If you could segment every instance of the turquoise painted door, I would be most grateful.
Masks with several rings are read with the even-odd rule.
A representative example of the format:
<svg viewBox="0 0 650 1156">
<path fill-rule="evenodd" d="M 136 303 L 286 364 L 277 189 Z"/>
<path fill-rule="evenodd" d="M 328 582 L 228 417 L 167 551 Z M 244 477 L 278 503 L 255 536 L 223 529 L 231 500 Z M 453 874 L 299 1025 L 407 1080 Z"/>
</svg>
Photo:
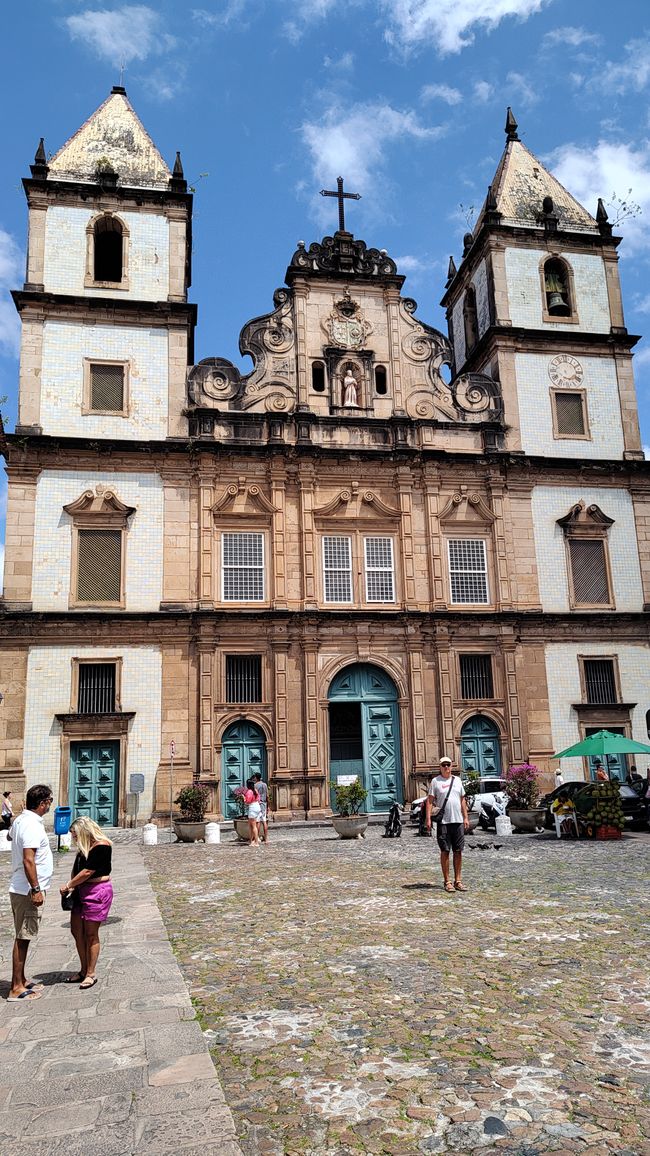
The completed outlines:
<svg viewBox="0 0 650 1156">
<path fill-rule="evenodd" d="M 330 708 L 330 778 L 335 781 L 339 775 L 356 775 L 369 792 L 364 809 L 370 812 L 387 810 L 396 798 L 400 803 L 403 798 L 399 733 L 399 722 L 396 687 L 391 678 L 377 667 L 361 664 L 344 669 L 332 683 L 329 692 Z"/>
<path fill-rule="evenodd" d="M 625 782 L 628 773 L 627 758 L 624 754 L 611 754 L 606 757 L 602 756 L 600 761 L 612 780 L 616 779 L 621 782 Z M 592 781 L 596 781 L 597 765 L 595 758 L 589 758 L 589 773 Z M 625 731 L 623 727 L 608 726 L 607 729 L 613 733 L 624 735 Z M 603 728 L 592 727 L 590 728 L 585 728 L 585 738 Z"/>
<path fill-rule="evenodd" d="M 228 727 L 223 736 L 222 743 L 222 809 L 225 818 L 231 819 L 240 814 L 236 798 L 233 793 L 237 787 L 244 786 L 247 780 L 259 771 L 265 781 L 267 781 L 265 736 L 260 727 L 246 720 L 242 720 Z"/>
<path fill-rule="evenodd" d="M 72 742 L 70 748 L 69 795 L 73 818 L 84 816 L 91 818 L 101 827 L 117 825 L 119 790 L 119 742 Z"/>
<path fill-rule="evenodd" d="M 466 772 L 474 772 L 481 777 L 501 777 L 501 764 L 499 734 L 496 724 L 491 720 L 483 716 L 478 715 L 468 719 L 461 730 L 460 749 L 461 769 Z"/>
</svg>

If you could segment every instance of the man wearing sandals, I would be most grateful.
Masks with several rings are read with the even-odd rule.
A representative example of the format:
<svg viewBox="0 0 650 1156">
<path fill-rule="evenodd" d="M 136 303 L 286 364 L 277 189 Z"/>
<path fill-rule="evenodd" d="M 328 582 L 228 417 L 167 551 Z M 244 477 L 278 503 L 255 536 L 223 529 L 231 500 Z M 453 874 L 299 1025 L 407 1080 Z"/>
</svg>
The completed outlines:
<svg viewBox="0 0 650 1156">
<path fill-rule="evenodd" d="M 470 827 L 464 788 L 460 777 L 452 776 L 452 760 L 444 755 L 440 760 L 440 774 L 431 780 L 426 805 L 426 829 L 431 830 L 432 808 L 437 810 L 436 824 L 438 844 L 445 892 L 466 891 L 461 879 L 462 863 L 462 852 L 464 848 L 464 834 Z M 454 883 L 450 881 L 449 872 L 450 851 L 453 854 Z"/>
<path fill-rule="evenodd" d="M 25 809 L 13 823 L 10 835 L 12 846 L 12 876 L 9 890 L 15 930 L 12 960 L 12 980 L 7 1002 L 29 1002 L 40 998 L 43 986 L 26 980 L 25 967 L 29 945 L 37 938 L 46 894 L 53 872 L 53 857 L 43 823 L 43 817 L 49 810 L 53 800 L 52 789 L 48 786 L 40 784 L 32 787 L 27 792 Z"/>
</svg>

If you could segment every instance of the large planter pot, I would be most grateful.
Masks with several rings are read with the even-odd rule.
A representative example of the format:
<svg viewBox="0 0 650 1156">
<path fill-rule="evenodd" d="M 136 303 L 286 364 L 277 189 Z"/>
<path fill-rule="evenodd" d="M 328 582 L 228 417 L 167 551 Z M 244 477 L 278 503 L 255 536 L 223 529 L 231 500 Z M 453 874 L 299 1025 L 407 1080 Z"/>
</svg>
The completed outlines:
<svg viewBox="0 0 650 1156">
<path fill-rule="evenodd" d="M 238 841 L 248 843 L 250 834 L 248 822 L 247 818 L 238 817 L 234 819 L 233 824 Z"/>
<path fill-rule="evenodd" d="M 179 842 L 187 843 L 191 843 L 205 839 L 205 821 L 197 822 L 184 821 L 174 821 L 174 830 Z"/>
<path fill-rule="evenodd" d="M 347 816 L 334 815 L 332 818 L 332 823 L 335 830 L 342 839 L 350 839 L 363 838 L 369 821 L 368 815 L 363 814 Z"/>
<path fill-rule="evenodd" d="M 534 833 L 539 829 L 544 828 L 545 808 L 521 809 L 509 808 L 508 815 L 515 830 L 526 833 Z"/>
</svg>

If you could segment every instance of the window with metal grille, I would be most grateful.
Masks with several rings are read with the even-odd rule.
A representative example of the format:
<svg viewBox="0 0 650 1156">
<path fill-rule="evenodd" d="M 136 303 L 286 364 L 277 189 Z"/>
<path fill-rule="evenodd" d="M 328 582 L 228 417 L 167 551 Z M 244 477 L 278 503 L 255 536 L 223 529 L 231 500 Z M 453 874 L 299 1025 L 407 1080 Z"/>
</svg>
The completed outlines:
<svg viewBox="0 0 650 1156">
<path fill-rule="evenodd" d="M 263 601 L 265 597 L 264 566 L 264 534 L 257 532 L 229 532 L 222 534 L 222 578 L 223 600 L 240 602 Z"/>
<path fill-rule="evenodd" d="M 584 395 L 580 392 L 559 391 L 554 393 L 554 399 L 556 422 L 556 436 L 585 436 L 586 430 Z"/>
<path fill-rule="evenodd" d="M 609 605 L 611 601 L 610 594 L 604 541 L 597 539 L 585 539 L 575 538 L 568 541 L 573 593 L 573 600 L 576 605 Z"/>
<path fill-rule="evenodd" d="M 254 703 L 262 701 L 261 663 L 261 655 L 226 655 L 226 702 L 231 703 Z"/>
<path fill-rule="evenodd" d="M 375 602 L 390 603 L 395 601 L 393 551 L 393 540 L 389 537 L 370 537 L 364 539 L 365 558 L 366 602 Z"/>
<path fill-rule="evenodd" d="M 116 663 L 80 663 L 78 670 L 79 675 L 78 698 L 78 713 L 93 714 L 115 712 Z"/>
<path fill-rule="evenodd" d="M 121 223 L 117 218 L 108 215 L 100 218 L 94 226 L 94 279 L 97 281 L 119 283 L 122 279 L 123 267 L 123 229 Z"/>
<path fill-rule="evenodd" d="M 618 700 L 613 659 L 583 659 L 586 699 L 588 704 L 611 704 Z"/>
<path fill-rule="evenodd" d="M 472 604 L 488 602 L 487 561 L 485 542 L 482 540 L 466 539 L 448 541 L 448 551 L 451 597 L 452 603 L 465 603 Z"/>
<path fill-rule="evenodd" d="M 78 562 L 77 601 L 92 603 L 112 603 L 121 601 L 121 560 L 122 532 L 118 530 L 84 530 L 78 530 Z"/>
<path fill-rule="evenodd" d="M 121 412 L 124 407 L 124 391 L 125 369 L 124 365 L 114 364 L 91 363 L 89 367 L 90 389 L 90 410 L 102 412 Z"/>
<path fill-rule="evenodd" d="M 324 536 L 323 541 L 324 600 L 329 603 L 346 603 L 352 600 L 351 538 L 344 536 Z"/>
<path fill-rule="evenodd" d="M 460 656 L 461 694 L 462 699 L 490 699 L 494 697 L 492 669 L 492 659 L 490 655 L 476 654 L 465 654 Z"/>
</svg>

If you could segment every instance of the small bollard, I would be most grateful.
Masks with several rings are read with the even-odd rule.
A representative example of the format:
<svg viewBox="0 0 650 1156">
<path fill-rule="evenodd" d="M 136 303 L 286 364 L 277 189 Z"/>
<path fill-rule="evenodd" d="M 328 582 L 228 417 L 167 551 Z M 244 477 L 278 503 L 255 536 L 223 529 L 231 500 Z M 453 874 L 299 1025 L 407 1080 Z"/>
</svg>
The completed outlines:
<svg viewBox="0 0 650 1156">
<path fill-rule="evenodd" d="M 12 848 L 12 844 L 8 837 L 8 833 L 5 829 L 0 832 L 0 852 L 4 851 L 11 852 Z"/>
<path fill-rule="evenodd" d="M 60 841 L 59 850 L 64 850 L 68 851 L 71 849 L 72 841 L 72 836 L 69 832 L 60 836 Z"/>
<path fill-rule="evenodd" d="M 496 833 L 499 837 L 509 836 L 513 834 L 512 824 L 510 818 L 507 816 L 497 816 L 495 821 Z"/>
<path fill-rule="evenodd" d="M 143 844 L 151 846 L 157 844 L 158 840 L 158 830 L 155 824 L 148 823 L 143 826 Z"/>
<path fill-rule="evenodd" d="M 220 844 L 220 824 L 215 822 L 206 823 L 205 830 L 205 844 Z"/>
</svg>

